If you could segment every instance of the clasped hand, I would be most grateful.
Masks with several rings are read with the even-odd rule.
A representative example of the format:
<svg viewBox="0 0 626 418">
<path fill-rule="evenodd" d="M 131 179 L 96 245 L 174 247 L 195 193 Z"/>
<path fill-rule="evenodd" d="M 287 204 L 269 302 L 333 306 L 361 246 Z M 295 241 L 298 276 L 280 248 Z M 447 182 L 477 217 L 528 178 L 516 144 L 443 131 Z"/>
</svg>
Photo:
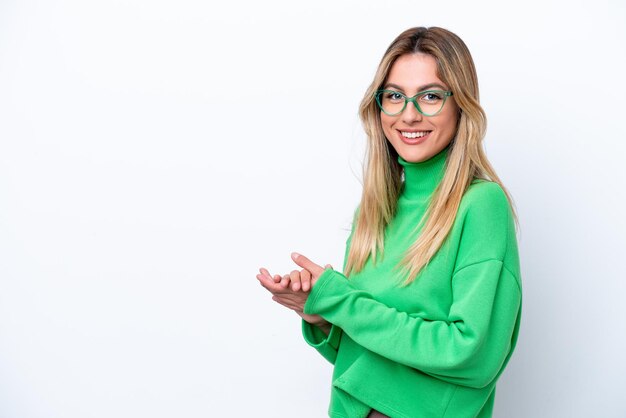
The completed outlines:
<svg viewBox="0 0 626 418">
<path fill-rule="evenodd" d="M 317 280 L 326 268 L 333 268 L 328 264 L 323 268 L 310 260 L 306 257 L 297 253 L 292 253 L 291 258 L 302 270 L 294 270 L 289 274 L 272 276 L 267 269 L 262 267 L 259 269 L 260 273 L 256 276 L 262 286 L 272 293 L 272 300 L 294 311 L 306 321 L 312 324 L 322 327 L 326 327 L 329 323 L 318 315 L 310 315 L 304 314 L 303 310 L 311 289 L 315 284 Z"/>
</svg>

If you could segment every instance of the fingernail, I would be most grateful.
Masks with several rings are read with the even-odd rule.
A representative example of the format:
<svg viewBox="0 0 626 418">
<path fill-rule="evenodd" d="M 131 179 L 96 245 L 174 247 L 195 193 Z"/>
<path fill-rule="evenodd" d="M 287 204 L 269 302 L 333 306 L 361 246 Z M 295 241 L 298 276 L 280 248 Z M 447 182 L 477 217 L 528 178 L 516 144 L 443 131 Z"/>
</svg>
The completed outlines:
<svg viewBox="0 0 626 418">
<path fill-rule="evenodd" d="M 296 252 L 292 252 L 291 255 L 292 259 L 295 260 L 301 255 Z"/>
</svg>

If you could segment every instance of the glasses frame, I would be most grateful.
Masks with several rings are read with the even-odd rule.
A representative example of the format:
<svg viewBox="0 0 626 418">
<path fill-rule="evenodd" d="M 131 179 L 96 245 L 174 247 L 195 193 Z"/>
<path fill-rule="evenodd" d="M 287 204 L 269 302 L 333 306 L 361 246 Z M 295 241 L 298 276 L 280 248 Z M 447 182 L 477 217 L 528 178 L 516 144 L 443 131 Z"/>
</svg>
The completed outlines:
<svg viewBox="0 0 626 418">
<path fill-rule="evenodd" d="M 425 116 L 434 116 L 440 113 L 444 106 L 447 98 L 448 97 L 453 95 L 453 91 L 437 90 L 426 90 L 418 93 L 414 96 L 410 98 L 398 91 L 392 90 L 382 89 L 384 90 L 377 90 L 374 94 L 375 100 L 382 112 L 389 116 L 396 116 L 402 113 L 406 108 L 408 102 L 412 102 L 416 108 L 419 113 Z M 437 112 L 430 114 L 423 112 L 416 100 L 417 97 L 425 94 L 426 93 L 439 93 L 443 95 L 443 102 L 440 109 Z M 389 113 L 385 111 L 380 100 L 381 93 L 395 93 L 401 95 L 404 99 L 404 104 L 401 110 L 395 113 Z"/>
</svg>

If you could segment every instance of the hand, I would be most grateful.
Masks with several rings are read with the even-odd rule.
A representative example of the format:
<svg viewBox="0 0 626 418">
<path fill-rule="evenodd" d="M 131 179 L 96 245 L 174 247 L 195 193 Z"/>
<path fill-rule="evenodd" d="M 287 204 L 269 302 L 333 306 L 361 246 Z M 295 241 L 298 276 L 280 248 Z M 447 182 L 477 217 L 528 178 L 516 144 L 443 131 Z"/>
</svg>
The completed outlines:
<svg viewBox="0 0 626 418">
<path fill-rule="evenodd" d="M 285 288 L 291 284 L 291 290 L 296 291 L 301 290 L 307 293 L 325 269 L 332 268 L 331 264 L 326 264 L 324 268 L 321 267 L 311 261 L 306 257 L 294 252 L 291 255 L 295 263 L 304 268 L 300 271 L 294 270 L 288 275 L 284 275 L 280 281 L 281 286 Z"/>
<path fill-rule="evenodd" d="M 292 273 L 291 275 L 287 274 L 282 277 L 276 274 L 273 278 L 265 268 L 261 268 L 260 273 L 256 276 L 260 283 L 269 291 L 273 294 L 272 300 L 294 311 L 306 321 L 312 324 L 321 325 L 327 321 L 317 315 L 308 315 L 303 313 L 303 309 L 308 297 L 309 292 L 299 291 L 295 291 L 290 286 L 290 277 L 293 276 L 300 280 L 299 275 L 300 272 Z"/>
<path fill-rule="evenodd" d="M 273 294 L 272 299 L 278 303 L 293 310 L 306 321 L 312 324 L 317 325 L 328 333 L 330 324 L 318 315 L 307 315 L 303 313 L 304 305 L 308 297 L 310 289 L 325 269 L 312 262 L 307 258 L 296 253 L 292 253 L 292 259 L 300 266 L 310 268 L 314 273 L 305 268 L 301 271 L 294 270 L 289 274 L 283 276 L 277 275 L 272 277 L 268 271 L 264 268 L 260 268 L 260 273 L 256 276 L 260 283 L 269 291 Z M 325 268 L 333 268 L 328 263 Z"/>
<path fill-rule="evenodd" d="M 291 255 L 292 260 L 299 266 L 306 270 L 312 276 L 310 280 L 312 287 L 314 284 L 324 271 L 327 268 L 332 268 L 328 263 L 324 268 L 316 264 L 310 260 L 306 257 L 295 252 L 294 251 Z"/>
</svg>

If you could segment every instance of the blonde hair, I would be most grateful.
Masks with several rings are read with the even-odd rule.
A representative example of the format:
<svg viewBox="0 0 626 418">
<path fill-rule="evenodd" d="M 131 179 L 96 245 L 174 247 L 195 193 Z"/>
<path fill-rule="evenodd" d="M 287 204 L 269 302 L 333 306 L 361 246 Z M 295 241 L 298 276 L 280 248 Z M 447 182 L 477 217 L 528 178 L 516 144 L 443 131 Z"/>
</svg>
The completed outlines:
<svg viewBox="0 0 626 418">
<path fill-rule="evenodd" d="M 404 31 L 391 43 L 380 62 L 373 81 L 367 90 L 360 105 L 359 112 L 367 138 L 366 162 L 363 173 L 363 192 L 355 217 L 350 247 L 344 271 L 346 276 L 361 271 L 369 256 L 375 264 L 378 256 L 383 256 L 384 227 L 394 218 L 402 184 L 402 168 L 397 159 L 398 154 L 386 139 L 381 125 L 380 112 L 374 98 L 374 93 L 382 88 L 395 61 L 404 54 L 425 53 L 434 57 L 437 63 L 437 76 L 448 85 L 459 108 L 459 116 L 456 133 L 449 146 L 443 179 L 437 187 L 426 211 L 416 228 L 423 228 L 416 241 L 410 246 L 401 262 L 402 267 L 407 275 L 406 284 L 411 283 L 441 247 L 451 229 L 462 198 L 474 177 L 498 183 L 502 188 L 510 204 L 514 208 L 512 199 L 486 157 L 482 145 L 487 123 L 485 114 L 479 103 L 479 87 L 474 63 L 467 46 L 457 35 L 445 29 L 437 27 L 416 27 Z M 518 226 L 518 219 L 513 208 L 513 216 Z"/>
</svg>

